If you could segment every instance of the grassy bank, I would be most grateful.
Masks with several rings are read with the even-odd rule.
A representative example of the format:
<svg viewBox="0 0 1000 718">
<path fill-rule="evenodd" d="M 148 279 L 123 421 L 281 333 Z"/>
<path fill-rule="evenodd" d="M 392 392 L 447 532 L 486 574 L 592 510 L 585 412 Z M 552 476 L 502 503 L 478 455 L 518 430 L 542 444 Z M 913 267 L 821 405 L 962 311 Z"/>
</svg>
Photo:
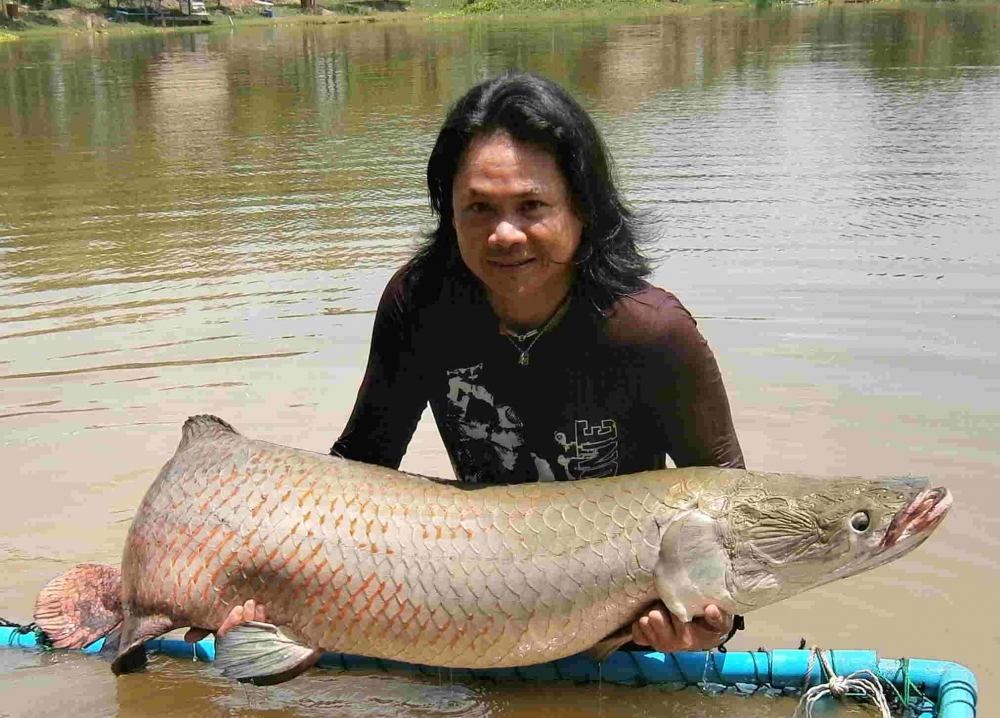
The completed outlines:
<svg viewBox="0 0 1000 718">
<path fill-rule="evenodd" d="M 304 9 L 298 0 L 276 2 L 271 8 L 272 17 L 264 16 L 264 7 L 249 0 L 207 0 L 206 4 L 211 25 L 167 26 L 148 25 L 137 22 L 114 22 L 114 10 L 104 6 L 97 0 L 43 0 L 32 6 L 19 5 L 17 17 L 13 19 L 2 13 L 4 0 L 0 0 L 0 43 L 15 40 L 20 37 L 85 32 L 116 34 L 133 34 L 204 30 L 209 28 L 296 23 L 337 24 L 376 21 L 423 14 L 411 11 L 409 5 L 399 0 L 315 0 L 315 7 Z M 173 0 L 164 0 L 163 5 L 165 12 L 177 5 Z"/>
<path fill-rule="evenodd" d="M 922 7 L 945 4 L 951 6 L 976 7 L 1000 5 L 999 0 L 464 0 L 449 12 L 460 15 L 522 15 L 568 13 L 585 13 L 618 14 L 636 11 L 650 11 L 663 12 L 691 10 L 702 10 L 721 7 L 762 9 L 772 7 L 868 5 L 876 5 L 880 7 Z M 436 12 L 448 14 L 448 10 L 440 9 Z M 422 0 L 414 0 L 415 5 Z"/>
<path fill-rule="evenodd" d="M 692 10 L 723 7 L 765 8 L 773 6 L 814 5 L 877 4 L 881 6 L 926 6 L 934 0 L 315 0 L 315 7 L 303 8 L 299 0 L 282 0 L 271 7 L 273 17 L 265 17 L 262 6 L 247 0 L 206 0 L 212 25 L 169 27 L 144 25 L 137 22 L 118 23 L 111 20 L 114 11 L 101 5 L 99 0 L 33 0 L 34 6 L 19 5 L 17 19 L 11 19 L 0 11 L 0 43 L 15 41 L 21 37 L 84 32 L 119 34 L 155 33 L 200 30 L 215 27 L 300 23 L 317 24 L 334 24 L 399 20 L 404 18 L 429 19 L 468 16 L 523 16 L 572 14 L 614 15 Z M 997 0 L 952 0 L 947 4 L 966 6 L 997 5 Z M 165 9 L 177 4 L 175 0 L 164 0 Z M 0 0 L 1 9 L 7 0 Z"/>
</svg>

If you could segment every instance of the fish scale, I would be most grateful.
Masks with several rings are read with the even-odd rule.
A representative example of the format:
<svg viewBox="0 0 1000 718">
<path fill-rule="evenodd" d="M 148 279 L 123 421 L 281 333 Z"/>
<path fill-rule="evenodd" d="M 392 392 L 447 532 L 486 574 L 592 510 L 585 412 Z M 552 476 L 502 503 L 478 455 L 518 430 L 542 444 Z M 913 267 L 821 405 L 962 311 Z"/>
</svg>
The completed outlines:
<svg viewBox="0 0 1000 718">
<path fill-rule="evenodd" d="M 270 620 L 287 627 L 306 644 L 330 650 L 444 665 L 475 667 L 533 663 L 546 658 L 554 648 L 565 655 L 587 648 L 636 616 L 642 606 L 655 599 L 650 571 L 658 546 L 646 546 L 647 560 L 641 568 L 634 559 L 644 526 L 664 504 L 652 498 L 642 480 L 621 482 L 613 496 L 607 487 L 584 482 L 531 487 L 528 491 L 499 486 L 473 491 L 396 472 L 333 458 L 249 439 L 209 421 L 164 468 L 141 505 L 126 543 L 123 580 L 125 616 L 153 616 L 176 625 L 218 625 L 232 605 L 252 596 L 267 604 Z M 582 580 L 575 580 L 569 566 L 580 566 Z"/>
</svg>

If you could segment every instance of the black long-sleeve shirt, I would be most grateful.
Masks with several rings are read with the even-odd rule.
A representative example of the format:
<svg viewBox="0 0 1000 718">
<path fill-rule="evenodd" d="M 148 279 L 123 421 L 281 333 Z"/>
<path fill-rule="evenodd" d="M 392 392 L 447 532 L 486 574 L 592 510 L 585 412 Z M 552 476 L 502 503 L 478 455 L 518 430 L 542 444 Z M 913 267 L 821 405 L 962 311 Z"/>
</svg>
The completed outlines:
<svg viewBox="0 0 1000 718">
<path fill-rule="evenodd" d="M 651 286 L 618 300 L 606 317 L 598 317 L 579 301 L 572 302 L 562 319 L 531 346 L 526 366 L 518 362 L 520 351 L 500 330 L 499 322 L 479 288 L 457 281 L 444 281 L 431 300 L 414 301 L 402 270 L 386 286 L 376 316 L 368 365 L 350 421 L 332 451 L 347 458 L 397 468 L 425 406 L 429 404 L 459 480 L 500 483 L 575 479 L 624 474 L 664 467 L 667 454 L 677 466 L 703 465 L 743 467 L 744 463 L 718 365 L 693 318 L 674 295 Z"/>
</svg>

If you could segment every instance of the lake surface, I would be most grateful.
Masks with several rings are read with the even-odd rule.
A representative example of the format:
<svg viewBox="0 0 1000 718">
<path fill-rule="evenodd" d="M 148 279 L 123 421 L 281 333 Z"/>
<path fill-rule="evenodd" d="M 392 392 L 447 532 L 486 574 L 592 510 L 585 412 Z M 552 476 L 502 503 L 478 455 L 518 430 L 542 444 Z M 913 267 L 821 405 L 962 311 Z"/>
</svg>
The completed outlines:
<svg viewBox="0 0 1000 718">
<path fill-rule="evenodd" d="M 425 161 L 447 106 L 476 81 L 513 66 L 538 71 L 566 85 L 595 116 L 615 156 L 628 199 L 649 219 L 658 284 L 675 292 L 698 319 L 722 366 L 749 467 L 816 474 L 925 475 L 954 490 L 955 509 L 933 539 L 902 561 L 753 613 L 733 648 L 779 647 L 876 648 L 884 656 L 953 659 L 974 669 L 985 693 L 998 684 L 994 659 L 1000 632 L 990 613 L 1000 575 L 1000 320 L 1000 27 L 997 10 L 930 6 L 911 10 L 805 9 L 757 15 L 723 11 L 629 19 L 494 20 L 272 27 L 152 36 L 93 35 L 0 45 L 0 493 L 0 616 L 27 622 L 37 590 L 61 570 L 82 561 L 117 563 L 132 513 L 160 465 L 172 454 L 187 415 L 214 412 L 253 437 L 325 452 L 345 425 L 364 366 L 374 309 L 385 282 L 432 224 L 423 179 Z M 99 657 L 0 651 L 1 715 L 89 716 L 370 715 L 716 716 L 791 715 L 794 705 L 601 686 L 493 686 L 318 672 L 266 692 L 247 692 L 215 677 L 209 667 L 161 657 L 143 674 L 116 681 Z M 433 426 L 424 416 L 402 468 L 449 477 L 452 471 Z"/>
</svg>

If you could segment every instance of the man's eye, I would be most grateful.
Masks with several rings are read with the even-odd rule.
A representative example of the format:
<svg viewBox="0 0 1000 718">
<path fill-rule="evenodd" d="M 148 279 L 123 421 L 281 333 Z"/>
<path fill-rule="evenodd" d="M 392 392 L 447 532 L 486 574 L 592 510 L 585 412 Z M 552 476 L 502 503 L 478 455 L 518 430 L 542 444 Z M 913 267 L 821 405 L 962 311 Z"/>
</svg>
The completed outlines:
<svg viewBox="0 0 1000 718">
<path fill-rule="evenodd" d="M 522 207 L 523 211 L 528 212 L 535 212 L 545 207 L 546 206 L 544 202 L 540 200 L 530 200 L 523 203 Z"/>
<path fill-rule="evenodd" d="M 489 212 L 491 210 L 487 204 L 480 202 L 476 202 L 471 204 L 467 206 L 467 211 L 473 214 L 481 214 Z"/>
</svg>

